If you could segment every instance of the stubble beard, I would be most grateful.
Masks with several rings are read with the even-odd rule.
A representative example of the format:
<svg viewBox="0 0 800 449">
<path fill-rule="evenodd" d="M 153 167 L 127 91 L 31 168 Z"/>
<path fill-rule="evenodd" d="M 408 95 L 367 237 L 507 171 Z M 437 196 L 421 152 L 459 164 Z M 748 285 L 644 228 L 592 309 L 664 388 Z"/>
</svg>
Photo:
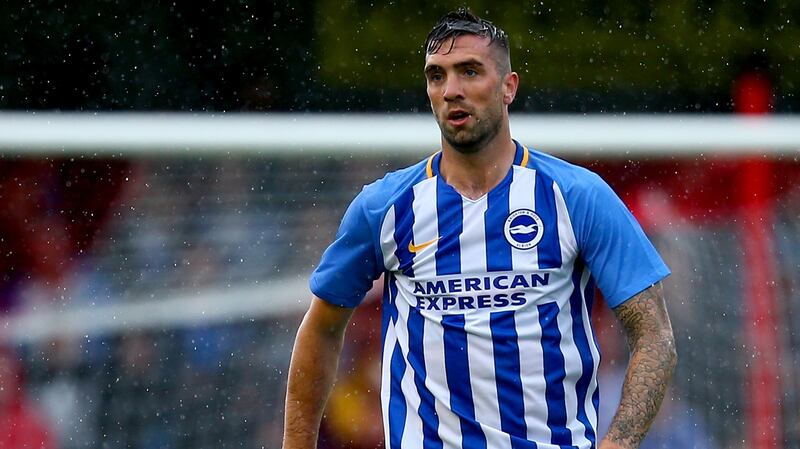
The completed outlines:
<svg viewBox="0 0 800 449">
<path fill-rule="evenodd" d="M 454 149 L 460 153 L 465 154 L 473 154 L 478 152 L 484 148 L 499 132 L 502 126 L 502 106 L 498 106 L 497 110 L 488 110 L 486 114 L 482 119 L 472 115 L 476 122 L 474 126 L 470 129 L 453 129 L 448 126 L 446 117 L 439 120 L 439 125 L 442 135 L 447 143 Z"/>
</svg>

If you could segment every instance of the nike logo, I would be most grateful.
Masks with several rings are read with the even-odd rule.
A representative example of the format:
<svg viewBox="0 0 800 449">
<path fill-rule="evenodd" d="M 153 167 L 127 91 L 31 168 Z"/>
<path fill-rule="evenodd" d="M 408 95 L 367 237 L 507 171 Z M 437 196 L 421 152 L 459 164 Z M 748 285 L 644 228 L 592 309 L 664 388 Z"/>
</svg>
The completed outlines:
<svg viewBox="0 0 800 449">
<path fill-rule="evenodd" d="M 412 253 L 416 253 L 431 245 L 440 239 L 440 236 L 429 241 L 422 243 L 418 245 L 414 245 L 413 241 L 410 241 L 408 246 L 408 250 Z"/>
</svg>

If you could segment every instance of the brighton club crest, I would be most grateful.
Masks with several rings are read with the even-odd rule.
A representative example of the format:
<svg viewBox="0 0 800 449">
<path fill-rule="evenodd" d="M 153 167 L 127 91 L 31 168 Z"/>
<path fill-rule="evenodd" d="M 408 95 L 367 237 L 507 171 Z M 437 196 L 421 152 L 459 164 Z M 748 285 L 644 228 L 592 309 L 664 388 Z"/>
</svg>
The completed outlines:
<svg viewBox="0 0 800 449">
<path fill-rule="evenodd" d="M 511 213 L 506 220 L 504 226 L 504 231 L 505 237 L 509 244 L 518 249 L 525 250 L 535 247 L 542 239 L 544 232 L 543 220 L 534 211 L 527 209 L 518 209 Z"/>
</svg>

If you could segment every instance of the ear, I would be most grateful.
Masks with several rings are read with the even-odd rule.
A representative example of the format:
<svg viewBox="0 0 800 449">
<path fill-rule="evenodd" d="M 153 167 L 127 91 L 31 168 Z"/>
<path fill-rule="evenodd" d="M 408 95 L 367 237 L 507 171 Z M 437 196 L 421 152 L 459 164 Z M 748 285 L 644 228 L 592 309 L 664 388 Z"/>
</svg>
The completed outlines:
<svg viewBox="0 0 800 449">
<path fill-rule="evenodd" d="M 510 72 L 504 76 L 503 83 L 503 101 L 505 105 L 510 105 L 514 100 L 516 96 L 517 90 L 519 86 L 519 75 L 515 72 Z"/>
</svg>

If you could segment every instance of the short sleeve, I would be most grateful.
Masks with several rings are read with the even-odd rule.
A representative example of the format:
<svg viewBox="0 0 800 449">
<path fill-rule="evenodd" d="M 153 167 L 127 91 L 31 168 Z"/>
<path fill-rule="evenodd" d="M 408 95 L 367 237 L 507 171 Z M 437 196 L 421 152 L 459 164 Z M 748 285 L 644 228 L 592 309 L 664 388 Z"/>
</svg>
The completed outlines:
<svg viewBox="0 0 800 449">
<path fill-rule="evenodd" d="M 333 304 L 345 307 L 355 307 L 360 303 L 382 270 L 377 261 L 376 245 L 364 205 L 364 192 L 362 191 L 352 202 L 345 213 L 333 243 L 326 249 L 317 268 L 312 274 L 309 282 L 312 293 L 324 300 Z"/>
<path fill-rule="evenodd" d="M 670 271 L 632 214 L 610 187 L 598 176 L 591 172 L 588 185 L 583 185 L 568 204 L 580 253 L 610 307 L 617 307 L 628 299 L 669 275 Z"/>
</svg>

